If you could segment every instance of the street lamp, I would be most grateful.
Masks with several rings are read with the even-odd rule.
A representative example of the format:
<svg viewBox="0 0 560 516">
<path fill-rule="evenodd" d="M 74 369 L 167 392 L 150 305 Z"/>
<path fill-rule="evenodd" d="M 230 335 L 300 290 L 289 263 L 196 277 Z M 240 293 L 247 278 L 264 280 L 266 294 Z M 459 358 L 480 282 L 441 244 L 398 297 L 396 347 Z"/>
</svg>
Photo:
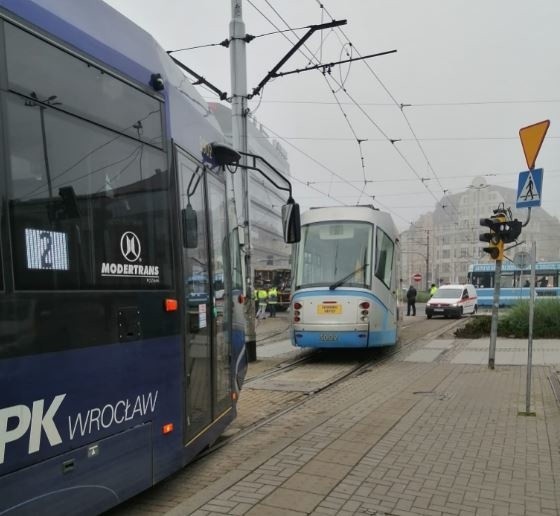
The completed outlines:
<svg viewBox="0 0 560 516">
<path fill-rule="evenodd" d="M 489 188 L 489 186 L 483 178 L 479 177 L 474 179 L 471 185 L 467 186 L 467 189 L 476 191 L 476 208 L 475 215 L 474 219 L 470 219 L 472 222 L 471 226 L 472 230 L 472 240 L 473 246 L 472 251 L 472 255 L 476 257 L 476 261 L 478 264 L 478 258 L 480 254 L 478 251 L 479 247 L 477 245 L 477 239 L 475 239 L 475 232 L 478 227 L 478 222 L 481 218 L 480 213 L 480 191 L 484 189 Z"/>
</svg>

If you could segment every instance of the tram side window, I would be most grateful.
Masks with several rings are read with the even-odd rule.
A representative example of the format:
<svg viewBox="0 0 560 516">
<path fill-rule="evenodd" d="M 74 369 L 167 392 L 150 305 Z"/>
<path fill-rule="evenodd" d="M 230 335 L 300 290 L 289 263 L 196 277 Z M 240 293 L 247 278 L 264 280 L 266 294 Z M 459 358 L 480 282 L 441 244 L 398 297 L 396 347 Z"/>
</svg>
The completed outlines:
<svg viewBox="0 0 560 516">
<path fill-rule="evenodd" d="M 6 22 L 5 28 L 8 80 L 10 90 L 72 113 L 153 145 L 163 147 L 160 102 L 138 90 L 91 64 L 81 60 Z"/>
<path fill-rule="evenodd" d="M 379 279 L 390 289 L 393 265 L 394 249 L 394 244 L 387 234 L 378 227 L 377 226 L 376 235 L 376 253 L 375 276 Z"/>
<path fill-rule="evenodd" d="M 88 99 L 76 93 L 67 106 L 65 96 L 57 96 L 56 102 L 37 101 L 29 94 L 5 93 L 10 177 L 8 188 L 16 289 L 36 290 L 55 289 L 141 289 L 166 288 L 171 284 L 170 213 L 168 199 L 168 176 L 165 154 L 158 148 L 147 144 L 140 138 L 133 138 L 113 131 L 74 115 L 71 111 L 81 102 L 89 106 L 104 99 Z M 30 82 L 31 78 L 39 85 L 47 80 L 57 93 L 57 84 L 72 82 L 63 67 L 55 67 L 58 77 L 49 76 L 48 66 L 31 71 L 15 67 L 9 70 L 10 85 Z M 106 93 L 108 103 L 112 103 L 112 95 L 110 89 Z M 134 90 L 123 82 L 121 88 Z M 114 120 L 108 120 L 107 125 L 112 127 Z M 140 103 L 139 111 L 147 107 Z M 18 72 L 26 75 L 19 79 Z"/>
<path fill-rule="evenodd" d="M 3 269 L 3 264 L 1 247 L 0 249 L 0 291 L 4 291 Z M 3 237 L 2 232 L 0 231 L 0 248 L 2 243 Z"/>
</svg>

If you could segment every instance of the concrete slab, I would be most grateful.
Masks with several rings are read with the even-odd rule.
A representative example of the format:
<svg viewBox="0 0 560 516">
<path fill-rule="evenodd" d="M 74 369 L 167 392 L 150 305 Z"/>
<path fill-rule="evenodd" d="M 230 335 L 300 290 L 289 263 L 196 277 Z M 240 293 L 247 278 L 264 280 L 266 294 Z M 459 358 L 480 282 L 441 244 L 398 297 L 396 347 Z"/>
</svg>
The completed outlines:
<svg viewBox="0 0 560 516">
<path fill-rule="evenodd" d="M 442 352 L 443 354 L 444 349 L 422 349 L 412 353 L 404 359 L 404 361 L 411 362 L 422 362 L 426 363 L 433 362 Z"/>
<path fill-rule="evenodd" d="M 475 350 L 466 350 L 461 352 L 455 357 L 451 361 L 452 364 L 478 364 L 482 365 L 488 362 L 488 353 L 484 354 L 482 352 Z"/>
<path fill-rule="evenodd" d="M 453 347 L 456 340 L 452 339 L 438 339 L 432 341 L 424 346 L 424 348 L 437 349 L 449 349 Z"/>
<path fill-rule="evenodd" d="M 300 351 L 292 345 L 290 339 L 284 339 L 279 341 L 268 344 L 265 344 L 257 346 L 257 358 L 269 358 L 288 353 Z"/>
<path fill-rule="evenodd" d="M 304 365 L 290 371 L 284 372 L 278 376 L 269 376 L 265 378 L 252 381 L 250 385 L 252 389 L 261 389 L 281 391 L 290 391 L 311 392 L 319 389 L 331 382 L 333 378 L 343 374 L 353 366 L 334 364 L 313 364 L 309 365 Z"/>
</svg>

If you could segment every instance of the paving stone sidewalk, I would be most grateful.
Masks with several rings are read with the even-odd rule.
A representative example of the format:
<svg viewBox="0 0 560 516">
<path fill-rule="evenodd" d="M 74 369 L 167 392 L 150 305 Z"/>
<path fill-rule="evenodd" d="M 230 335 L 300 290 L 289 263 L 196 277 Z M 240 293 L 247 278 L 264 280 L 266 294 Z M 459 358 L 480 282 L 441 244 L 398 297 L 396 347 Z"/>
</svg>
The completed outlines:
<svg viewBox="0 0 560 516">
<path fill-rule="evenodd" d="M 338 389 L 310 400 L 292 415 L 294 431 L 211 486 L 173 509 L 168 514 L 202 516 L 223 514 L 260 516 L 349 515 L 560 515 L 560 410 L 549 381 L 556 369 L 549 366 L 533 367 L 532 406 L 535 416 L 525 415 L 526 368 L 518 365 L 498 365 L 494 371 L 479 363 L 456 363 L 457 353 L 446 353 L 431 361 L 407 361 L 405 357 L 354 378 Z M 281 424 L 290 425 L 289 419 Z"/>
</svg>

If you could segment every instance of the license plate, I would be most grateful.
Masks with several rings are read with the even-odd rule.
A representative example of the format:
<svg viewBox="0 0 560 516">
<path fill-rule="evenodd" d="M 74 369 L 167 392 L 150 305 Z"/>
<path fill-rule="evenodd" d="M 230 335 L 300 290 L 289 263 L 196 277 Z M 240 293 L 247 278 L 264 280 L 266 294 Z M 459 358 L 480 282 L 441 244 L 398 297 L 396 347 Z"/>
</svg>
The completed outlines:
<svg viewBox="0 0 560 516">
<path fill-rule="evenodd" d="M 443 309 L 435 309 L 432 311 L 437 312 L 443 312 Z"/>
<path fill-rule="evenodd" d="M 317 314 L 320 315 L 337 315 L 342 313 L 342 306 L 339 304 L 321 304 L 317 305 Z"/>
</svg>

